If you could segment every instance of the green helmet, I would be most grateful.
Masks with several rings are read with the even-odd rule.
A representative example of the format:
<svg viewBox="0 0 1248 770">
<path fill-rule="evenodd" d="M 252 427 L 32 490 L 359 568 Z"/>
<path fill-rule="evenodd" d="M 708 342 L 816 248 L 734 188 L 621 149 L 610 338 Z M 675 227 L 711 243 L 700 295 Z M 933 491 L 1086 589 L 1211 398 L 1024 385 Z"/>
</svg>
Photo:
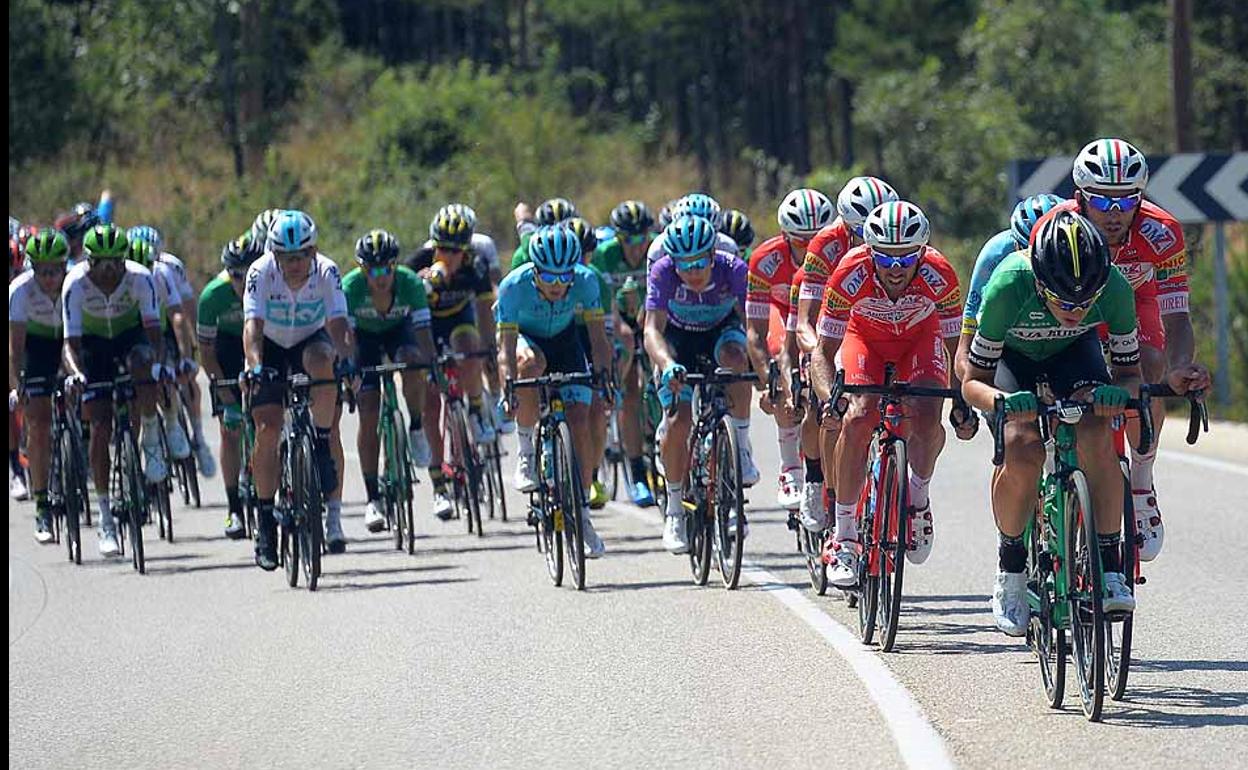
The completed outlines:
<svg viewBox="0 0 1248 770">
<path fill-rule="evenodd" d="M 32 264 L 62 262 L 66 262 L 69 255 L 69 249 L 66 237 L 60 230 L 49 228 L 42 230 L 28 239 L 25 245 L 25 253 Z"/>
<path fill-rule="evenodd" d="M 136 238 L 129 241 L 127 252 L 127 259 L 135 262 L 147 268 L 151 269 L 156 251 L 150 242 Z"/>
<path fill-rule="evenodd" d="M 95 225 L 89 230 L 83 240 L 83 248 L 88 257 L 97 258 L 123 259 L 127 257 L 128 243 L 125 233 L 121 228 L 109 223 Z"/>
</svg>

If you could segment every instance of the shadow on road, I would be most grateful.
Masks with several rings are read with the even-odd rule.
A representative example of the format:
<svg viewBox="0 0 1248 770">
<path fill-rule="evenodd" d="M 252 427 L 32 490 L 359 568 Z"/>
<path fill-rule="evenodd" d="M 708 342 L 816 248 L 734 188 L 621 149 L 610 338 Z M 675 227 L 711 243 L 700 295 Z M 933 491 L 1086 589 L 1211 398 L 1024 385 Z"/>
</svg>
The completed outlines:
<svg viewBox="0 0 1248 770">
<path fill-rule="evenodd" d="M 428 580 L 412 580 L 369 583 L 337 583 L 319 584 L 318 591 L 325 592 L 349 592 L 388 588 L 397 588 L 413 586 L 425 586 L 474 582 L 478 578 L 436 578 Z"/>
<path fill-rule="evenodd" d="M 1117 724 L 1129 727 L 1187 728 L 1206 727 L 1248 726 L 1248 714 L 1216 713 L 1202 713 L 1210 710 L 1225 711 L 1248 707 L 1248 692 L 1216 692 L 1203 688 L 1176 686 L 1129 686 L 1127 699 L 1121 704 L 1121 710 L 1113 709 L 1107 703 L 1104 720 L 1105 724 Z M 1183 709 L 1178 712 L 1167 709 Z"/>
<path fill-rule="evenodd" d="M 670 580 L 666 581 L 638 582 L 639 583 L 598 584 L 589 585 L 585 589 L 587 593 L 631 591 L 680 587 L 684 587 L 701 590 L 689 580 Z"/>
<path fill-rule="evenodd" d="M 1248 660 L 1237 661 L 1231 660 L 1136 660 L 1132 659 L 1131 666 L 1133 671 L 1151 672 L 1196 671 L 1215 671 L 1244 672 L 1248 671 Z"/>
<path fill-rule="evenodd" d="M 418 572 L 461 569 L 461 565 L 432 564 L 434 565 L 416 565 L 401 567 L 374 569 L 351 569 L 336 571 L 326 571 L 322 574 L 326 577 L 356 577 L 389 574 L 399 574 L 411 572 Z"/>
</svg>

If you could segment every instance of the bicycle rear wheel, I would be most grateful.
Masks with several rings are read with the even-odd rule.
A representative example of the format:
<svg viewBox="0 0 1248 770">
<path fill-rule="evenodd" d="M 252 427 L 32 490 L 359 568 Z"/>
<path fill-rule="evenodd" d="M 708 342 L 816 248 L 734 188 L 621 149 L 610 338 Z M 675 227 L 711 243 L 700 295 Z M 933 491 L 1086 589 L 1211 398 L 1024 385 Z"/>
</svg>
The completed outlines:
<svg viewBox="0 0 1248 770">
<path fill-rule="evenodd" d="M 289 445 L 284 439 L 280 446 L 279 453 L 281 473 L 278 502 L 274 515 L 280 515 L 280 537 L 281 559 L 288 587 L 294 588 L 298 586 L 300 571 L 301 552 L 297 526 L 297 510 L 295 461 Z"/>
<path fill-rule="evenodd" d="M 66 546 L 68 560 L 76 564 L 81 564 L 82 555 L 81 538 L 81 523 L 85 508 L 89 507 L 85 480 L 76 450 L 75 432 L 71 429 L 61 431 L 58 440 L 59 467 L 61 502 L 64 518 L 64 542 Z"/>
<path fill-rule="evenodd" d="M 300 561 L 308 590 L 316 591 L 321 571 L 321 556 L 323 536 L 321 486 L 314 466 L 312 441 L 309 436 L 302 434 L 297 437 L 293 466 L 296 484 L 294 495 L 297 501 L 296 512 L 296 522 L 299 541 Z"/>
<path fill-rule="evenodd" d="M 1131 657 L 1134 613 L 1118 619 L 1106 618 L 1105 627 L 1106 653 L 1106 673 L 1110 697 L 1114 700 L 1121 700 L 1125 695 L 1129 673 Z M 1137 534 L 1132 495 L 1128 481 L 1124 475 L 1124 501 L 1121 561 L 1127 587 L 1134 595 L 1136 582 L 1136 569 L 1138 565 L 1138 551 Z"/>
<path fill-rule="evenodd" d="M 883 490 L 885 494 L 882 523 L 884 538 L 880 543 L 881 567 L 881 590 L 878 610 L 880 614 L 880 642 L 882 651 L 891 652 L 894 647 L 903 592 L 904 570 L 909 539 L 910 519 L 908 484 L 908 460 L 905 441 L 892 441 L 892 452 L 884 453 Z"/>
<path fill-rule="evenodd" d="M 496 499 L 502 521 L 507 523 L 508 517 L 506 495 L 506 487 L 503 480 L 502 461 L 502 451 L 500 441 L 496 438 L 494 442 L 489 465 L 487 471 L 493 480 L 492 484 L 496 492 Z"/>
<path fill-rule="evenodd" d="M 1086 479 L 1081 471 L 1075 470 L 1069 477 L 1064 491 L 1067 517 L 1070 524 L 1067 529 L 1067 561 L 1070 571 L 1069 609 L 1075 661 L 1083 710 L 1089 721 L 1100 721 L 1105 691 L 1105 621 L 1103 609 L 1103 583 L 1098 545 Z"/>
<path fill-rule="evenodd" d="M 826 595 L 828 584 L 827 566 L 823 561 L 821 552 L 824 533 L 813 533 L 802 527 L 798 537 L 801 538 L 802 550 L 807 565 L 809 577 L 812 589 L 820 596 Z"/>
<path fill-rule="evenodd" d="M 178 420 L 183 433 L 191 442 L 192 452 L 178 464 L 182 466 L 188 491 L 189 503 L 195 508 L 201 508 L 201 498 L 198 480 L 198 472 L 196 451 L 197 446 L 194 440 L 194 433 L 190 430 L 189 411 L 188 405 L 181 386 L 178 390 L 179 399 Z"/>
<path fill-rule="evenodd" d="M 714 536 L 719 569 L 724 586 L 730 590 L 737 588 L 740 577 L 746 526 L 737 433 L 728 416 L 724 416 L 716 425 L 713 440 L 713 458 L 710 477 L 710 501 L 714 506 Z M 736 524 L 734 533 L 732 525 L 735 520 Z"/>
<path fill-rule="evenodd" d="M 586 577 L 585 572 L 585 552 L 582 513 L 584 497 L 579 469 L 574 451 L 571 430 L 566 422 L 559 422 L 557 429 L 556 439 L 553 444 L 554 454 L 555 486 L 557 490 L 558 505 L 562 513 L 564 540 L 567 551 L 568 565 L 575 590 L 584 590 Z"/>
<path fill-rule="evenodd" d="M 1028 525 L 1028 559 L 1027 564 L 1029 603 L 1031 608 L 1027 639 L 1039 665 L 1046 701 L 1051 708 L 1060 708 L 1063 702 L 1067 653 L 1065 631 L 1055 623 L 1054 613 L 1056 577 L 1051 556 L 1045 549 L 1044 537 L 1038 522 L 1034 520 Z"/>
<path fill-rule="evenodd" d="M 142 528 L 146 516 L 144 486 L 136 440 L 127 423 L 123 422 L 119 442 L 120 459 L 116 460 L 120 469 L 121 497 L 123 503 L 122 508 L 127 519 L 127 532 L 131 542 L 132 564 L 135 570 L 144 575 L 146 570 Z"/>
<path fill-rule="evenodd" d="M 481 509 L 481 492 L 483 472 L 483 467 L 478 449 L 468 422 L 468 415 L 465 410 L 462 414 L 464 420 L 462 426 L 465 452 L 462 457 L 465 480 L 467 511 L 470 522 L 470 532 L 474 529 L 479 538 L 484 536 Z"/>
</svg>

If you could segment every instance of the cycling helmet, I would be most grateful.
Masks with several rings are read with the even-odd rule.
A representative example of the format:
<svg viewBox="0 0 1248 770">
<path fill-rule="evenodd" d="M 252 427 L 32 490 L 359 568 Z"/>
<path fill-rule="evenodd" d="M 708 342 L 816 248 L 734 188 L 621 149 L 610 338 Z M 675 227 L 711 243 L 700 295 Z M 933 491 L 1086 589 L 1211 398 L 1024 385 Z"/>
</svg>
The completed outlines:
<svg viewBox="0 0 1248 770">
<path fill-rule="evenodd" d="M 78 203 L 71 211 L 60 216 L 55 221 L 54 226 L 64 232 L 68 239 L 82 238 L 86 232 L 99 223 L 98 215 L 89 203 Z"/>
<path fill-rule="evenodd" d="M 1063 301 L 1084 304 L 1094 298 L 1108 282 L 1112 268 L 1109 249 L 1099 231 L 1089 220 L 1074 212 L 1062 211 L 1042 223 L 1036 233 L 1031 252 L 1032 269 L 1037 281 Z"/>
<path fill-rule="evenodd" d="M 259 240 L 262 244 L 266 241 L 269 230 L 272 223 L 283 210 L 278 208 L 270 208 L 259 213 L 253 222 L 251 229 L 251 235 L 253 240 Z"/>
<path fill-rule="evenodd" d="M 471 242 L 473 231 L 471 223 L 460 213 L 451 211 L 450 207 L 446 207 L 435 216 L 430 225 L 429 236 L 434 242 L 436 246 L 455 249 L 467 249 Z"/>
<path fill-rule="evenodd" d="M 914 204 L 904 201 L 889 201 L 875 208 L 866 219 L 863 226 L 864 241 L 873 248 L 906 247 L 921 247 L 927 245 L 930 234 L 930 225 L 924 213 Z"/>
<path fill-rule="evenodd" d="M 298 210 L 287 210 L 279 213 L 269 226 L 267 247 L 270 251 L 286 253 L 299 251 L 309 247 L 315 247 L 317 243 L 317 228 L 310 215 Z"/>
<path fill-rule="evenodd" d="M 597 246 L 597 238 L 591 223 L 580 217 L 572 217 L 559 225 L 569 229 L 576 235 L 581 245 L 582 255 L 586 257 L 592 254 Z"/>
<path fill-rule="evenodd" d="M 163 251 L 163 239 L 159 230 L 149 225 L 139 225 L 130 228 L 127 232 L 127 238 L 129 241 L 142 240 L 150 243 L 157 254 Z"/>
<path fill-rule="evenodd" d="M 755 233 L 749 218 L 744 212 L 734 209 L 727 209 L 723 214 L 720 231 L 732 238 L 742 250 L 749 248 L 755 239 Z"/>
<path fill-rule="evenodd" d="M 31 238 L 39 233 L 41 229 L 38 225 L 30 224 L 21 224 L 18 229 L 16 235 L 19 245 L 25 245 Z"/>
<path fill-rule="evenodd" d="M 647 233 L 654 224 L 654 219 L 650 211 L 644 202 L 637 200 L 626 200 L 617 205 L 610 214 L 610 223 L 616 230 L 628 235 L 637 235 Z"/>
<path fill-rule="evenodd" d="M 869 176 L 858 176 L 850 180 L 842 189 L 838 195 L 836 206 L 838 213 L 846 224 L 860 233 L 861 226 L 869 214 L 883 203 L 899 200 L 899 196 L 889 184 L 875 177 Z"/>
<path fill-rule="evenodd" d="M 578 210 L 572 202 L 565 198 L 552 198 L 542 203 L 537 210 L 535 216 L 537 224 L 543 226 L 553 225 L 578 215 Z"/>
<path fill-rule="evenodd" d="M 10 276 L 20 273 L 25 269 L 25 262 L 22 250 L 15 236 L 11 236 L 9 240 L 10 260 Z"/>
<path fill-rule="evenodd" d="M 573 270 L 576 265 L 582 262 L 581 242 L 572 228 L 550 226 L 541 228 L 532 234 L 528 243 L 528 255 L 530 260 L 539 271 L 554 273 L 565 273 Z"/>
<path fill-rule="evenodd" d="M 1093 141 L 1081 150 L 1074 163 L 1072 175 L 1075 186 L 1081 190 L 1095 188 L 1128 194 L 1142 192 L 1147 185 L 1149 173 L 1147 161 L 1142 153 L 1132 145 L 1121 139 L 1106 138 Z"/>
<path fill-rule="evenodd" d="M 1011 234 L 1018 248 L 1025 248 L 1029 242 L 1031 233 L 1037 221 L 1046 213 L 1063 200 L 1057 196 L 1050 194 L 1040 194 L 1027 197 L 1016 205 L 1010 217 Z"/>
<path fill-rule="evenodd" d="M 470 206 L 460 203 L 451 203 L 444 206 L 439 210 L 438 215 L 445 213 L 454 213 L 463 217 L 468 223 L 470 228 L 474 230 L 477 223 L 477 216 L 474 210 Z"/>
<path fill-rule="evenodd" d="M 156 251 L 150 242 L 136 238 L 128 240 L 127 259 L 150 269 L 152 266 Z"/>
<path fill-rule="evenodd" d="M 249 230 L 235 239 L 228 242 L 223 248 L 221 256 L 222 263 L 226 270 L 237 270 L 245 268 L 261 256 L 264 241 L 252 238 Z"/>
<path fill-rule="evenodd" d="M 61 231 L 54 229 L 43 229 L 25 241 L 25 256 L 34 264 L 56 262 L 66 262 L 69 255 L 69 249 L 67 239 Z"/>
<path fill-rule="evenodd" d="M 665 230 L 671 223 L 673 218 L 673 210 L 679 199 L 668 202 L 660 209 L 657 220 L 657 224 L 660 231 Z"/>
<path fill-rule="evenodd" d="M 358 264 L 365 266 L 376 266 L 385 265 L 393 262 L 398 258 L 400 250 L 399 243 L 392 234 L 383 229 L 374 229 L 364 235 L 357 241 L 355 249 L 355 257 Z"/>
<path fill-rule="evenodd" d="M 717 241 L 717 232 L 715 226 L 708 220 L 702 217 L 689 215 L 680 215 L 663 232 L 665 252 L 675 260 L 688 259 L 705 253 L 714 248 Z"/>
<path fill-rule="evenodd" d="M 714 227 L 719 227 L 721 219 L 721 206 L 714 198 L 703 193 L 691 193 L 680 198 L 672 208 L 672 215 L 674 219 L 684 215 L 698 216 L 709 220 Z"/>
<path fill-rule="evenodd" d="M 86 233 L 83 243 L 84 250 L 88 257 L 95 258 L 104 258 L 123 259 L 127 257 L 128 243 L 125 233 L 118 227 L 110 223 L 96 224 Z"/>
<path fill-rule="evenodd" d="M 820 229 L 832 223 L 835 216 L 832 203 L 823 193 L 811 188 L 800 188 L 792 191 L 785 196 L 777 211 L 777 220 L 784 234 L 801 238 L 812 238 Z"/>
</svg>

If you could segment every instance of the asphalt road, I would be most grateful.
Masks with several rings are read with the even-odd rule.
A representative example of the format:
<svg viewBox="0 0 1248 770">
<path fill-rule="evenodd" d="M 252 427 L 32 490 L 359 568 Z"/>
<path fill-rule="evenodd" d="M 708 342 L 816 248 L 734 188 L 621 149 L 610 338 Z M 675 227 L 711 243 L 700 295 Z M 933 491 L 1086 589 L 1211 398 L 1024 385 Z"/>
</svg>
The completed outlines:
<svg viewBox="0 0 1248 770">
<path fill-rule="evenodd" d="M 1146 568 L 1136 619 L 1136 657 L 1126 702 L 1107 702 L 1103 724 L 1085 722 L 1071 681 L 1063 711 L 1045 707 L 1036 665 L 1023 645 L 994 631 L 987 602 L 995 567 L 995 536 L 986 502 L 990 447 L 985 435 L 966 445 L 951 439 L 932 483 L 937 542 L 928 563 L 909 571 L 897 650 L 889 655 L 856 643 L 856 613 L 836 596 L 814 597 L 771 487 L 777 459 L 773 428 L 756 414 L 753 446 L 765 479 L 752 494 L 748 578 L 737 592 L 692 585 L 687 560 L 661 551 L 659 514 L 616 503 L 595 517 L 609 554 L 588 566 L 589 591 L 552 587 L 515 493 L 509 498 L 512 522 L 487 521 L 485 538 L 469 537 L 462 522 L 440 523 L 427 512 L 429 484 L 418 487 L 418 554 L 395 553 L 385 534 L 369 535 L 362 526 L 362 485 L 353 455 L 348 457 L 347 555 L 327 557 L 321 591 L 293 590 L 253 566 L 249 545 L 221 537 L 224 496 L 219 480 L 206 482 L 204 510 L 177 509 L 177 544 L 148 541 L 149 575 L 138 576 L 126 561 L 102 562 L 88 532 L 83 566 L 68 564 L 60 547 L 39 547 L 31 537 L 31 504 L 13 504 L 9 516 L 9 767 L 534 767 L 785 767 L 820 764 L 884 767 L 1241 767 L 1248 763 L 1248 668 L 1241 594 L 1248 577 L 1243 520 L 1248 466 L 1229 460 L 1194 460 L 1174 447 L 1156 469 L 1168 530 L 1164 552 Z"/>
</svg>

